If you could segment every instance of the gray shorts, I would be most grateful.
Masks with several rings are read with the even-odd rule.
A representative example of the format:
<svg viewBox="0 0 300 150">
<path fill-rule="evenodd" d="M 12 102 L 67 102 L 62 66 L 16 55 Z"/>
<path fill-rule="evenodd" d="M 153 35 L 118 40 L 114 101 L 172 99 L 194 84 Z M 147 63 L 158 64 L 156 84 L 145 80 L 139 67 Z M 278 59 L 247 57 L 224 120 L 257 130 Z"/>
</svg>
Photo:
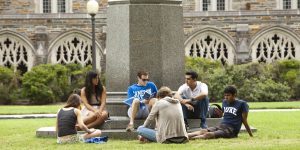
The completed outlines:
<svg viewBox="0 0 300 150">
<path fill-rule="evenodd" d="M 140 107 L 137 113 L 135 118 L 138 119 L 143 119 L 147 118 L 149 114 L 149 110 L 146 104 L 145 107 Z M 132 108 L 131 106 L 128 110 L 128 116 L 131 117 L 132 112 Z"/>
<path fill-rule="evenodd" d="M 206 129 L 210 132 L 214 132 L 215 136 L 215 138 L 233 138 L 238 137 L 234 134 L 234 130 L 233 128 L 229 126 L 224 124 L 221 124 L 215 127 L 211 127 Z"/>
</svg>

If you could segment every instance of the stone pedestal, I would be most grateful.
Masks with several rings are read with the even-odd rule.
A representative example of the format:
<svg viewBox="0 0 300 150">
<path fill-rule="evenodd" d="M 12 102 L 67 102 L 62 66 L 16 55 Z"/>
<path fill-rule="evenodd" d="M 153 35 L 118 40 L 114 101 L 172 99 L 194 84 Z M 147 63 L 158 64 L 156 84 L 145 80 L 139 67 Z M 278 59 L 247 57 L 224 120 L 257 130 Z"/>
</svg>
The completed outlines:
<svg viewBox="0 0 300 150">
<path fill-rule="evenodd" d="M 250 61 L 249 52 L 250 49 L 249 48 L 250 35 L 249 32 L 249 25 L 247 24 L 237 24 L 236 33 L 237 31 L 236 37 L 237 41 L 236 42 L 237 48 L 236 57 L 237 62 L 235 63 L 239 64 L 244 63 L 248 63 Z"/>
<path fill-rule="evenodd" d="M 45 26 L 36 26 L 35 29 L 35 37 L 36 41 L 34 45 L 34 46 L 36 50 L 36 60 L 35 65 L 42 64 L 48 63 L 47 62 L 47 54 L 48 40 L 47 27 Z"/>
<path fill-rule="evenodd" d="M 176 90 L 184 81 L 184 61 L 183 28 L 183 18 L 181 0 L 110 0 L 107 15 L 107 22 L 108 26 L 107 35 L 106 78 L 106 84 L 108 91 L 116 92 L 123 91 L 127 91 L 127 87 L 137 81 L 136 73 L 140 70 L 145 70 L 150 72 L 150 80 L 154 82 L 158 87 L 165 86 L 169 86 L 172 90 Z"/>
</svg>

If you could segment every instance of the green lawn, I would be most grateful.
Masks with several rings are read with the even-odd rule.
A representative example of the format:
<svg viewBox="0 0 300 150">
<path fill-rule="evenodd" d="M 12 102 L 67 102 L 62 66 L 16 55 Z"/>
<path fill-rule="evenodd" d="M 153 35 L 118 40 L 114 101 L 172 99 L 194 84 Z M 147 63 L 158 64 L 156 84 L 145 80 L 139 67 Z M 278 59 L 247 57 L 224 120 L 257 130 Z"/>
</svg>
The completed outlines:
<svg viewBox="0 0 300 150">
<path fill-rule="evenodd" d="M 57 104 L 55 105 L 36 105 L 32 106 L 24 105 L 26 106 L 12 105 L 1 105 L 0 108 L 0 115 L 11 114 L 41 114 L 56 113 L 59 108 L 63 106 L 62 104 Z M 300 101 L 295 101 L 293 102 L 249 102 L 250 109 L 285 109 L 294 108 L 300 109 Z"/>
<path fill-rule="evenodd" d="M 235 139 L 198 140 L 192 141 L 186 144 L 177 145 L 173 144 L 168 145 L 152 143 L 153 144 L 141 144 L 137 141 L 124 141 L 109 139 L 109 142 L 105 144 L 80 144 L 60 145 L 56 144 L 56 139 L 52 138 L 39 138 L 35 137 L 35 130 L 43 126 L 53 126 L 55 122 L 55 118 L 49 119 L 15 119 L 1 120 L 0 123 L 1 130 L 0 131 L 0 150 L 9 149 L 50 149 L 48 150 L 57 149 L 76 149 L 80 150 L 85 149 L 155 149 L 192 149 L 211 150 L 220 149 L 225 150 L 240 149 L 244 150 L 251 149 L 255 150 L 258 149 L 275 149 L 280 150 L 284 149 L 288 150 L 293 149 L 300 149 L 300 132 L 299 128 L 300 124 L 300 112 L 296 111 L 297 112 L 257 112 L 249 114 L 249 124 L 257 128 L 259 130 L 254 133 L 254 138 L 249 137 L 247 133 L 240 134 L 239 138 Z"/>
</svg>

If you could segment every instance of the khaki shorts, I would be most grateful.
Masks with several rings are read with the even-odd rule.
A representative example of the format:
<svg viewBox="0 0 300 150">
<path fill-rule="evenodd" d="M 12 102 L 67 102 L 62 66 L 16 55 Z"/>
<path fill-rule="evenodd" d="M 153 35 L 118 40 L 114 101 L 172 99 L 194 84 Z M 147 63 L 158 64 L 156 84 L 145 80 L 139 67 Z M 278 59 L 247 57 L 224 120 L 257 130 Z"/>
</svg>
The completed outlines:
<svg viewBox="0 0 300 150">
<path fill-rule="evenodd" d="M 60 144 L 73 143 L 84 142 L 84 139 L 83 134 L 71 134 L 73 135 L 68 135 L 60 137 L 57 137 L 57 143 Z"/>
</svg>

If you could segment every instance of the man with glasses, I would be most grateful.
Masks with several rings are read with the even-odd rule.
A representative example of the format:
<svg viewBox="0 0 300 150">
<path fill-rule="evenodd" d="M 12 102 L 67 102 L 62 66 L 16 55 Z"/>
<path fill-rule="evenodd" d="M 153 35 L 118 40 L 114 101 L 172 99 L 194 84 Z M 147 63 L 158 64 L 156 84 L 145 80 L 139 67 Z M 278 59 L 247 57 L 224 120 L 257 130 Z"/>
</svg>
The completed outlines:
<svg viewBox="0 0 300 150">
<path fill-rule="evenodd" d="M 132 103 L 129 109 L 128 110 L 128 116 L 130 117 L 130 121 L 126 129 L 127 132 L 130 132 L 134 130 L 134 122 L 135 118 L 140 119 L 148 118 L 147 117 L 151 108 L 154 104 L 156 101 L 157 88 L 155 84 L 154 83 L 149 81 L 149 77 L 148 72 L 143 71 L 139 71 L 137 75 L 138 82 L 135 84 L 131 85 L 128 89 L 127 94 L 127 98 L 129 99 L 133 98 Z"/>
<path fill-rule="evenodd" d="M 179 88 L 174 97 L 177 99 L 179 99 L 183 110 L 184 120 L 186 127 L 187 130 L 189 127 L 187 120 L 188 119 L 199 119 L 201 120 L 200 127 L 204 129 L 207 128 L 206 121 L 206 117 L 208 110 L 209 101 L 208 96 L 208 88 L 206 84 L 199 81 L 197 81 L 198 75 L 195 71 L 189 71 L 185 73 L 185 81 L 186 83 L 179 87 Z"/>
</svg>

